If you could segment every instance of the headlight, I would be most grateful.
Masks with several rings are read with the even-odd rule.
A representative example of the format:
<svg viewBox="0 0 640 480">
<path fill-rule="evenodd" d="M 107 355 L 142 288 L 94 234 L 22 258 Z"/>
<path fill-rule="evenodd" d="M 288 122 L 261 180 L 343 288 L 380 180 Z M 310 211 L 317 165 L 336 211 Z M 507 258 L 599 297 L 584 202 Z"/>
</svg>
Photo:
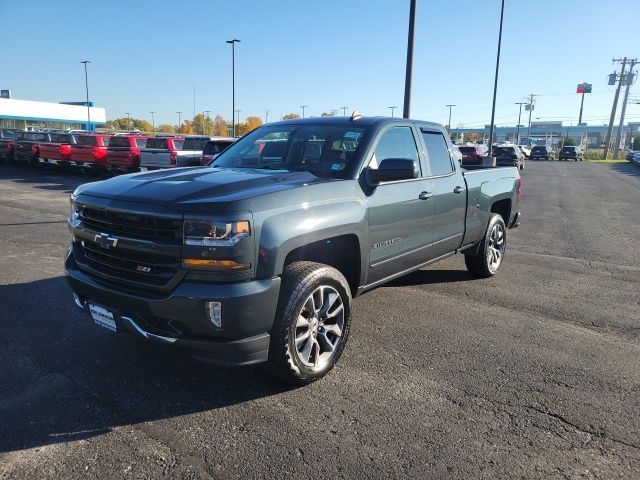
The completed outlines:
<svg viewBox="0 0 640 480">
<path fill-rule="evenodd" d="M 77 224 L 79 221 L 79 210 L 77 205 L 71 196 L 70 201 L 70 213 L 69 222 L 72 224 Z"/>
<path fill-rule="evenodd" d="M 198 246 L 227 247 L 236 245 L 241 239 L 250 236 L 250 232 L 249 221 L 235 221 L 231 222 L 215 221 L 186 220 L 184 224 L 184 245 L 191 246 Z"/>
</svg>

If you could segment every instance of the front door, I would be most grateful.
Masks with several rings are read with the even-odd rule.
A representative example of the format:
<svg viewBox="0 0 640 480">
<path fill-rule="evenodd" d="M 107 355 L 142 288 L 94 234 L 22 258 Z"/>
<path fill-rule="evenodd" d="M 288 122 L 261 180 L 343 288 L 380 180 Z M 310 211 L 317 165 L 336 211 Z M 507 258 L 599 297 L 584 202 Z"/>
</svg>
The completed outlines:
<svg viewBox="0 0 640 480">
<path fill-rule="evenodd" d="M 433 207 L 431 181 L 426 178 L 418 154 L 417 145 L 412 126 L 392 126 L 381 133 L 369 163 L 371 167 L 376 168 L 382 160 L 389 158 L 411 159 L 420 166 L 420 176 L 414 179 L 383 183 L 373 186 L 367 197 L 369 230 L 369 269 L 367 277 L 367 284 L 372 284 L 424 262 L 429 259 L 432 240 L 432 229 Z"/>
</svg>

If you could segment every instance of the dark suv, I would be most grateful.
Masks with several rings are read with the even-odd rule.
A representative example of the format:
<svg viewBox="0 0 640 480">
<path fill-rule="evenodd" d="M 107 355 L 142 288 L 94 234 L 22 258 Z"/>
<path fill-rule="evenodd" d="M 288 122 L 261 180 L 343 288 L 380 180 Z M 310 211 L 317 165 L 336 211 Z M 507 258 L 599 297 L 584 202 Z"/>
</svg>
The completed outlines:
<svg viewBox="0 0 640 480">
<path fill-rule="evenodd" d="M 580 147 L 576 146 L 565 146 L 560 150 L 559 157 L 559 161 L 572 159 L 576 161 L 583 161 L 584 155 Z"/>
<path fill-rule="evenodd" d="M 547 146 L 541 146 L 539 145 L 532 148 L 530 153 L 529 158 L 533 160 L 550 160 L 554 159 L 554 153 L 551 147 Z"/>
<path fill-rule="evenodd" d="M 493 153 L 496 158 L 496 165 L 501 166 L 515 166 L 522 170 L 524 169 L 525 157 L 522 151 L 515 145 L 501 145 L 493 147 Z"/>
<path fill-rule="evenodd" d="M 17 129 L 0 129 L 0 161 L 8 161 L 12 159 L 14 141 L 17 136 L 19 132 Z"/>
</svg>

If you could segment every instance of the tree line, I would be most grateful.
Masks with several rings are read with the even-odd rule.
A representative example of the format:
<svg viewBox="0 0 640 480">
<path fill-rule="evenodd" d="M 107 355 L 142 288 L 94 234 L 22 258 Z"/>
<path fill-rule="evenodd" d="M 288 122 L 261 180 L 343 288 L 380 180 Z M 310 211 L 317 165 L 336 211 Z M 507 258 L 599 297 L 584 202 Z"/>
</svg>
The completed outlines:
<svg viewBox="0 0 640 480">
<path fill-rule="evenodd" d="M 181 125 L 169 124 L 160 124 L 155 127 L 148 121 L 143 119 L 124 117 L 106 121 L 106 128 L 111 130 L 126 131 L 134 130 L 151 133 L 181 134 L 188 135 L 229 136 L 233 135 L 231 122 L 227 122 L 222 116 L 216 115 L 213 119 L 199 112 L 192 120 L 185 119 Z M 241 136 L 262 125 L 263 123 L 259 117 L 253 116 L 248 116 L 244 122 L 236 123 L 236 135 Z M 290 119 L 301 118 L 297 113 L 290 113 L 282 117 L 283 120 Z"/>
</svg>

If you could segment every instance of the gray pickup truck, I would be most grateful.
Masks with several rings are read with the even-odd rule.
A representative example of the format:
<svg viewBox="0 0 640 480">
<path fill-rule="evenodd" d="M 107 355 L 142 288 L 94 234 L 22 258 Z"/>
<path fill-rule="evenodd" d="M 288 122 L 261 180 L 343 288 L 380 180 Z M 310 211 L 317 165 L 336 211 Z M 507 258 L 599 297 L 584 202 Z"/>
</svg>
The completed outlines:
<svg viewBox="0 0 640 480">
<path fill-rule="evenodd" d="M 517 167 L 463 170 L 451 156 L 452 144 L 442 125 L 396 118 L 368 118 L 357 116 L 301 119 L 264 125 L 243 137 L 218 156 L 211 166 L 132 174 L 80 186 L 71 197 L 70 227 L 72 239 L 65 267 L 76 304 L 91 315 L 96 324 L 113 331 L 127 331 L 163 345 L 186 347 L 197 357 L 224 364 L 242 365 L 266 362 L 270 371 L 287 382 L 304 385 L 328 373 L 341 355 L 349 333 L 353 298 L 386 282 L 456 253 L 463 253 L 469 271 L 473 277 L 489 277 L 497 273 L 504 258 L 508 229 L 518 225 L 521 181 Z"/>
</svg>

